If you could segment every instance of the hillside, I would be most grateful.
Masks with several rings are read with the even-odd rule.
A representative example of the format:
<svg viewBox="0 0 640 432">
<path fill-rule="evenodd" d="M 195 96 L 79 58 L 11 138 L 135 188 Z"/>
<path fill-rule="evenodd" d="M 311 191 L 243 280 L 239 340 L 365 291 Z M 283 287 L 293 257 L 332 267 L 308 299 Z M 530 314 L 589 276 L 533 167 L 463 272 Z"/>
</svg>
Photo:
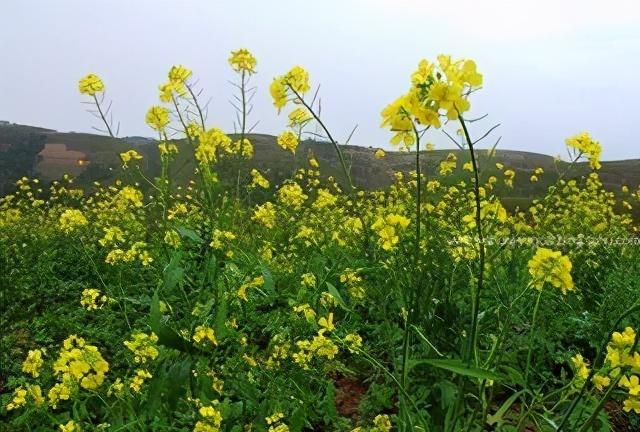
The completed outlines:
<svg viewBox="0 0 640 432">
<path fill-rule="evenodd" d="M 155 140 L 139 137 L 118 139 L 86 133 L 69 133 L 29 126 L 2 123 L 0 127 L 0 194 L 8 193 L 17 179 L 23 176 L 36 176 L 45 181 L 52 181 L 67 173 L 76 177 L 76 184 L 89 187 L 93 182 L 110 182 L 122 168 L 118 153 L 134 148 L 144 156 L 142 168 L 151 177 L 160 172 Z M 558 174 L 566 168 L 566 162 L 555 162 L 552 156 L 523 151 L 499 150 L 490 162 L 484 150 L 479 157 L 484 176 L 499 174 L 494 163 L 499 162 L 516 172 L 514 188 L 499 190 L 507 204 L 525 206 L 532 198 L 542 195 L 549 185 L 556 181 Z M 295 157 L 277 146 L 273 135 L 253 134 L 249 136 L 254 145 L 255 154 L 250 164 L 242 168 L 256 168 L 266 173 L 267 177 L 277 182 L 287 177 L 298 167 L 304 166 L 307 157 L 311 152 L 321 164 L 323 174 L 340 177 L 339 165 L 334 150 L 328 143 L 309 140 L 301 143 Z M 370 189 L 383 188 L 391 183 L 395 171 L 405 172 L 414 169 L 415 153 L 388 151 L 384 159 L 378 160 L 373 156 L 377 148 L 371 147 L 344 146 L 343 150 L 355 183 L 361 188 Z M 607 189 L 618 191 L 623 184 L 633 188 L 640 183 L 640 159 L 603 162 L 600 175 Z M 468 153 L 455 149 L 424 152 L 422 158 L 424 171 L 429 175 L 436 175 L 439 163 L 451 152 L 458 156 L 458 172 L 453 176 L 467 176 L 459 170 L 463 162 L 468 160 Z M 172 166 L 173 175 L 179 184 L 192 178 L 194 164 L 190 151 L 181 151 Z M 573 168 L 568 177 L 581 177 L 589 172 L 588 164 L 580 163 Z M 545 169 L 545 174 L 538 183 L 530 183 L 529 178 L 537 167 Z M 223 181 L 230 171 L 229 165 L 219 168 Z M 186 143 L 178 142 L 178 147 L 185 147 Z M 233 167 L 233 179 L 237 172 L 237 167 Z"/>
</svg>

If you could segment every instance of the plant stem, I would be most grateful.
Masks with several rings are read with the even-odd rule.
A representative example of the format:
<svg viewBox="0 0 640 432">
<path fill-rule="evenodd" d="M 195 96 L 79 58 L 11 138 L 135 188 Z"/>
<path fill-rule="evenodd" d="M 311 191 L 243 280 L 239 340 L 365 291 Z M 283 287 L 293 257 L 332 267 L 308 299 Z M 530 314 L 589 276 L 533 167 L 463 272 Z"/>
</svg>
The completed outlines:
<svg viewBox="0 0 640 432">
<path fill-rule="evenodd" d="M 525 388 L 527 389 L 529 385 L 529 374 L 532 352 L 533 341 L 534 337 L 534 333 L 537 315 L 542 294 L 543 290 L 539 290 L 534 308 L 531 327 L 529 337 L 529 343 L 526 362 L 525 377 Z"/>
<path fill-rule="evenodd" d="M 461 115 L 459 118 L 469 149 L 474 175 L 475 218 L 478 241 L 479 257 L 479 266 L 476 290 L 474 294 L 472 309 L 472 320 L 470 338 L 468 347 L 465 353 L 465 360 L 469 366 L 472 356 L 476 349 L 479 310 L 481 293 L 483 289 L 484 279 L 485 257 L 486 250 L 482 228 L 481 213 L 481 201 L 479 179 L 479 172 L 472 140 L 465 122 Z"/>
<path fill-rule="evenodd" d="M 598 404 L 591 414 L 587 420 L 580 428 L 577 432 L 586 432 L 590 426 L 597 417 L 600 412 L 609 398 L 609 395 L 614 391 L 623 375 L 621 372 L 611 383 L 609 387 L 602 397 Z M 585 382 L 585 387 L 587 384 Z"/>
<path fill-rule="evenodd" d="M 352 192 L 356 189 L 352 181 L 349 171 L 346 166 L 345 160 L 337 142 L 335 141 L 327 128 L 320 118 L 301 96 L 298 92 L 297 92 L 289 85 L 287 85 L 291 90 L 297 98 L 303 105 L 307 109 L 322 128 L 327 136 L 327 137 L 332 144 L 339 158 L 340 163 L 343 171 L 350 187 L 350 191 Z"/>
<path fill-rule="evenodd" d="M 206 129 L 204 117 L 203 113 L 196 96 L 191 87 L 192 86 L 186 85 L 186 87 L 188 90 L 191 96 L 200 118 L 202 129 L 204 130 Z"/>
<path fill-rule="evenodd" d="M 555 432 L 560 432 L 567 423 L 570 416 L 575 409 L 578 403 L 583 396 L 590 385 L 593 377 L 597 371 L 596 364 L 599 364 L 603 356 L 610 339 L 612 335 L 616 330 L 624 318 L 633 313 L 640 310 L 640 304 L 635 304 L 621 315 L 616 321 L 608 333 L 602 344 L 597 356 L 593 363 L 593 366 L 589 375 L 587 378 L 585 383 L 580 392 L 573 400 L 571 404 L 557 428 Z M 637 346 L 639 338 L 636 338 L 633 349 Z"/>
<path fill-rule="evenodd" d="M 100 104 L 95 94 L 93 96 L 95 104 L 97 108 L 101 118 L 106 127 L 109 134 L 112 138 L 115 138 L 114 134 L 113 134 L 109 124 L 103 112 Z"/>
</svg>

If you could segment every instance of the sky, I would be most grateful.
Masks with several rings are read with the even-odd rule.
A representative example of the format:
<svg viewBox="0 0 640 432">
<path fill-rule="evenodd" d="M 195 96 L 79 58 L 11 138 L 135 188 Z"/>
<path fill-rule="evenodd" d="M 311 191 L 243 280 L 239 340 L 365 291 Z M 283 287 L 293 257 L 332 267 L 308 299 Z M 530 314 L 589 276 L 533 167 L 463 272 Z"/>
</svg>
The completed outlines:
<svg viewBox="0 0 640 432">
<path fill-rule="evenodd" d="M 471 96 L 472 116 L 489 115 L 483 122 L 474 122 L 472 132 L 477 136 L 498 122 L 501 126 L 483 145 L 490 148 L 501 135 L 500 148 L 565 155 L 564 137 L 586 130 L 603 145 L 603 160 L 640 158 L 640 145 L 636 128 L 640 123 L 640 3 L 636 0 L 595 1 L 587 0 L 485 0 L 428 1 L 420 0 L 225 1 L 203 0 L 120 0 L 98 1 L 76 0 L 3 0 L 0 30 L 0 120 L 52 128 L 61 131 L 90 131 L 99 124 L 88 114 L 76 86 L 79 78 L 92 71 L 104 80 L 115 118 L 120 124 L 120 135 L 154 136 L 143 120 L 148 107 L 158 103 L 158 85 L 165 81 L 170 65 L 183 64 L 192 69 L 205 99 L 210 101 L 207 124 L 233 132 L 234 109 L 229 102 L 236 89 L 228 82 L 237 79 L 227 62 L 230 51 L 247 47 L 258 58 L 257 73 L 251 81 L 257 88 L 251 120 L 259 122 L 255 132 L 278 134 L 287 128 L 286 111 L 278 115 L 267 92 L 272 78 L 299 64 L 309 71 L 312 85 L 319 85 L 323 119 L 336 139 L 343 142 L 357 124 L 351 144 L 389 148 L 390 132 L 380 128 L 380 110 L 408 89 L 410 76 L 421 58 L 434 59 L 441 53 L 475 60 L 484 77 L 484 88 Z M 439 148 L 453 147 L 442 133 L 435 131 L 426 137 Z"/>
</svg>

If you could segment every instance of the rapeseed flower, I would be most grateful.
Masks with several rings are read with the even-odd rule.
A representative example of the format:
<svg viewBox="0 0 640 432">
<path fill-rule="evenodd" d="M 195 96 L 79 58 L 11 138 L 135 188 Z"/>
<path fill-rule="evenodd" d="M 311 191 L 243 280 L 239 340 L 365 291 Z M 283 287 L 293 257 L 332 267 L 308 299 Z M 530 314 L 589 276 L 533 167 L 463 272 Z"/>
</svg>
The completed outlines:
<svg viewBox="0 0 640 432">
<path fill-rule="evenodd" d="M 534 256 L 528 263 L 529 272 L 532 278 L 532 284 L 536 289 L 541 290 L 547 282 L 555 287 L 561 289 L 562 293 L 564 294 L 575 289 L 571 275 L 572 263 L 568 257 L 563 256 L 561 252 L 552 250 L 545 248 L 538 248 Z"/>
<path fill-rule="evenodd" d="M 246 49 L 242 48 L 235 51 L 232 51 L 228 61 L 232 68 L 234 70 L 238 72 L 245 72 L 249 74 L 252 74 L 256 72 L 255 68 L 257 63 L 256 58 Z"/>
<path fill-rule="evenodd" d="M 294 132 L 290 131 L 286 131 L 277 136 L 277 144 L 286 151 L 291 151 L 294 155 L 298 145 L 298 136 Z"/>
<path fill-rule="evenodd" d="M 104 91 L 105 87 L 103 82 L 98 75 L 91 73 L 79 80 L 79 90 L 81 94 L 85 94 L 91 96 L 95 96 L 96 94 Z"/>
</svg>

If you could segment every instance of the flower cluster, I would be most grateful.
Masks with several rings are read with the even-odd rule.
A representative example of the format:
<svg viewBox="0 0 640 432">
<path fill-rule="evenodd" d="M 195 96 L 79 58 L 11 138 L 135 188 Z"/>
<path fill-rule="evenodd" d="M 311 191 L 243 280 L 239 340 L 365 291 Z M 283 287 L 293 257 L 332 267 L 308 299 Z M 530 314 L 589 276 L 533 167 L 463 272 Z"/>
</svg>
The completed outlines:
<svg viewBox="0 0 640 432">
<path fill-rule="evenodd" d="M 602 150 L 600 143 L 592 139 L 589 133 L 585 132 L 582 132 L 574 136 L 567 138 L 565 141 L 568 146 L 578 151 L 580 155 L 584 155 L 588 158 L 592 169 L 596 170 L 601 168 L 600 157 Z"/>
<path fill-rule="evenodd" d="M 543 289 L 545 283 L 549 283 L 556 288 L 559 288 L 564 294 L 575 289 L 574 283 L 571 274 L 572 264 L 569 258 L 563 255 L 561 251 L 556 251 L 546 248 L 538 248 L 534 256 L 528 263 L 529 272 L 532 278 L 532 285 L 539 290 Z"/>
<path fill-rule="evenodd" d="M 163 134 L 166 128 L 170 121 L 170 114 L 168 109 L 164 107 L 156 105 L 151 107 L 148 111 L 145 118 L 146 123 L 153 129 Z"/>
<path fill-rule="evenodd" d="M 203 344 L 208 343 L 212 345 L 218 345 L 218 342 L 216 338 L 214 329 L 210 327 L 202 325 L 200 325 L 195 328 L 194 333 L 192 337 L 193 341 L 199 344 Z"/>
<path fill-rule="evenodd" d="M 22 372 L 28 373 L 32 375 L 32 377 L 37 378 L 40 374 L 40 370 L 44 363 L 43 356 L 47 351 L 44 349 L 35 349 L 28 352 L 27 356 L 22 365 Z"/>
<path fill-rule="evenodd" d="M 98 75 L 91 73 L 79 80 L 79 90 L 81 94 L 85 94 L 91 96 L 95 96 L 96 94 L 104 91 L 105 87 L 103 82 Z"/>
<path fill-rule="evenodd" d="M 80 227 L 88 225 L 88 221 L 84 215 L 81 210 L 73 209 L 67 209 L 60 215 L 59 222 L 60 228 L 64 233 L 69 233 L 75 230 Z"/>
<path fill-rule="evenodd" d="M 80 302 L 84 309 L 90 311 L 100 309 L 107 303 L 110 301 L 109 297 L 101 293 L 101 291 L 97 289 L 93 288 L 83 289 Z"/>
<path fill-rule="evenodd" d="M 408 92 L 391 103 L 382 112 L 382 127 L 386 127 L 395 133 L 391 140 L 392 144 L 397 145 L 402 144 L 407 147 L 414 144 L 418 126 L 441 128 L 441 115 L 450 120 L 458 119 L 460 115 L 470 109 L 468 96 L 472 90 L 482 85 L 483 77 L 476 69 L 476 63 L 472 60 L 452 60 L 451 56 L 439 55 L 437 65 L 424 59 L 419 62 L 417 70 L 411 75 L 411 86 Z"/>
<path fill-rule="evenodd" d="M 212 405 L 199 406 L 198 412 L 201 419 L 196 422 L 194 427 L 193 432 L 219 432 L 222 421 L 222 414 Z"/>
<path fill-rule="evenodd" d="M 285 131 L 277 137 L 277 144 L 285 150 L 291 151 L 294 155 L 298 145 L 298 136 L 294 132 L 290 131 Z"/>
<path fill-rule="evenodd" d="M 125 341 L 124 344 L 129 350 L 133 352 L 135 363 L 140 363 L 144 364 L 148 361 L 154 360 L 158 357 L 159 353 L 157 346 L 158 336 L 154 333 L 147 334 L 142 332 L 134 332 L 131 336 L 131 340 Z"/>
<path fill-rule="evenodd" d="M 637 335 L 634 329 L 630 327 L 626 327 L 623 332 L 613 332 L 607 347 L 607 354 L 604 362 L 596 372 L 591 370 L 588 363 L 581 354 L 576 354 L 572 359 L 575 373 L 574 384 L 581 388 L 590 376 L 593 386 L 600 391 L 604 391 L 615 379 L 618 386 L 626 391 L 627 395 L 623 403 L 623 410 L 627 412 L 633 411 L 640 415 L 640 354 L 635 343 Z"/>
<path fill-rule="evenodd" d="M 235 71 L 240 72 L 245 72 L 249 74 L 252 74 L 256 72 L 255 68 L 257 63 L 256 58 L 246 49 L 242 48 L 236 51 L 232 51 L 228 61 L 231 66 Z"/>
<path fill-rule="evenodd" d="M 270 87 L 270 91 L 273 101 L 274 106 L 279 110 L 285 106 L 291 96 L 296 99 L 300 97 L 310 90 L 309 75 L 306 70 L 299 66 L 294 66 L 289 72 L 284 75 L 276 77 L 273 80 Z"/>
<path fill-rule="evenodd" d="M 371 228 L 378 236 L 378 244 L 384 251 L 392 251 L 399 242 L 398 229 L 406 229 L 410 223 L 409 219 L 401 215 L 395 214 L 390 214 L 385 217 L 379 216 L 371 226 Z"/>
</svg>

